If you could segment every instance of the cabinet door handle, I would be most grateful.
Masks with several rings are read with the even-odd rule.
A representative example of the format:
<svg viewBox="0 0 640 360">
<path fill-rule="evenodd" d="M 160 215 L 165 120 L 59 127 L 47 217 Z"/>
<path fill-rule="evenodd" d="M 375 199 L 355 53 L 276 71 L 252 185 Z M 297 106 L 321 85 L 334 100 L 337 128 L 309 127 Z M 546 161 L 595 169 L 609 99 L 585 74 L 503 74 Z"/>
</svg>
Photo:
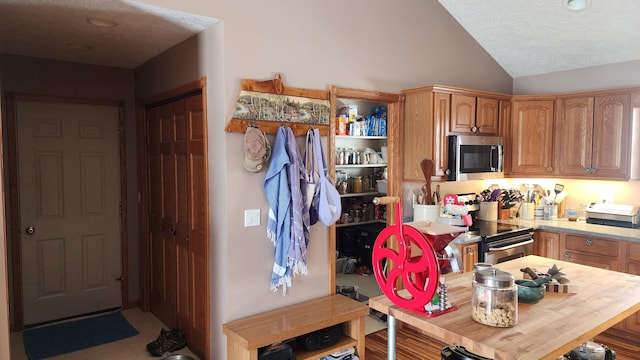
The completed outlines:
<svg viewBox="0 0 640 360">
<path fill-rule="evenodd" d="M 475 133 L 476 132 L 478 132 L 478 128 L 475 126 L 474 125 L 471 129 L 471 131 Z"/>
<path fill-rule="evenodd" d="M 553 172 L 553 168 L 550 166 L 546 168 L 546 171 L 549 173 Z"/>
<path fill-rule="evenodd" d="M 563 256 L 565 259 L 569 259 L 571 256 L 572 255 L 568 252 L 565 252 L 563 255 Z"/>
<path fill-rule="evenodd" d="M 467 254 L 473 254 L 473 249 L 471 247 L 467 247 L 465 251 L 466 251 Z"/>
<path fill-rule="evenodd" d="M 588 246 L 592 246 L 593 244 L 593 240 L 591 239 L 587 239 L 585 242 L 586 245 Z"/>
</svg>

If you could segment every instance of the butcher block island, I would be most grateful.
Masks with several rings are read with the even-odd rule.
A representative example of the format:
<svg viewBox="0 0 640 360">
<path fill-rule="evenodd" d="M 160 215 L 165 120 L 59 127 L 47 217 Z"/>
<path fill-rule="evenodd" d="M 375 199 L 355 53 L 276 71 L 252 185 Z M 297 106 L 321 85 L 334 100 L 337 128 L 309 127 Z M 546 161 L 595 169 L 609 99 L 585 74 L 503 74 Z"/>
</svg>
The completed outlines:
<svg viewBox="0 0 640 360">
<path fill-rule="evenodd" d="M 556 359 L 629 316 L 640 310 L 640 276 L 633 275 L 536 256 L 528 256 L 498 264 L 493 267 L 513 274 L 517 279 L 522 277 L 521 269 L 528 267 L 545 272 L 555 264 L 570 281 L 567 293 L 548 292 L 537 304 L 518 303 L 518 324 L 508 328 L 491 327 L 472 320 L 471 311 L 472 273 L 453 273 L 445 276 L 449 300 L 458 306 L 458 310 L 435 318 L 427 318 L 416 312 L 398 307 L 384 296 L 369 299 L 369 307 L 389 315 L 389 359 L 395 359 L 395 327 L 396 320 L 420 329 L 430 336 L 451 345 L 460 345 L 477 354 L 497 360 L 516 359 L 523 360 Z"/>
</svg>

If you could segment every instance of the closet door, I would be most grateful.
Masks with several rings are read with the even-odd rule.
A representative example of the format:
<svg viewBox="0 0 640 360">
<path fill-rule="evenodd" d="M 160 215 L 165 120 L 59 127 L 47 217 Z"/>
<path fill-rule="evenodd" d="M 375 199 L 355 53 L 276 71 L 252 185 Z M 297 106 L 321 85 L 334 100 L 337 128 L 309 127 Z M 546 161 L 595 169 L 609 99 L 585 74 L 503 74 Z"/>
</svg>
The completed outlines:
<svg viewBox="0 0 640 360">
<path fill-rule="evenodd" d="M 156 108 L 148 109 L 146 113 L 147 124 L 148 174 L 149 203 L 148 210 L 149 227 L 148 232 L 150 252 L 150 303 L 151 311 L 168 327 L 176 327 L 176 293 L 176 241 L 174 224 L 176 204 L 174 150 L 174 122 L 170 104 Z"/>
<path fill-rule="evenodd" d="M 189 282 L 188 287 L 189 301 L 188 332 L 188 343 L 191 350 L 202 357 L 209 352 L 209 281 L 209 239 L 208 174 L 206 134 L 206 120 L 203 110 L 202 95 L 186 98 L 186 114 L 188 149 L 188 191 L 183 193 L 188 196 L 188 237 L 186 243 L 188 247 Z"/>
<path fill-rule="evenodd" d="M 209 307 L 208 182 L 206 148 L 206 118 L 203 111 L 202 95 L 198 94 L 155 108 L 146 110 L 148 146 L 148 174 L 149 204 L 150 284 L 150 309 L 167 327 L 183 329 L 189 348 L 202 358 L 208 353 Z"/>
<path fill-rule="evenodd" d="M 190 202 L 189 179 L 189 152 L 187 115 L 184 98 L 171 104 L 174 131 L 173 144 L 173 172 L 176 184 L 172 190 L 175 200 L 175 218 L 174 223 L 176 247 L 176 300 L 177 326 L 182 329 L 189 339 L 189 316 L 190 312 L 189 305 L 190 292 L 189 283 L 189 206 Z"/>
</svg>

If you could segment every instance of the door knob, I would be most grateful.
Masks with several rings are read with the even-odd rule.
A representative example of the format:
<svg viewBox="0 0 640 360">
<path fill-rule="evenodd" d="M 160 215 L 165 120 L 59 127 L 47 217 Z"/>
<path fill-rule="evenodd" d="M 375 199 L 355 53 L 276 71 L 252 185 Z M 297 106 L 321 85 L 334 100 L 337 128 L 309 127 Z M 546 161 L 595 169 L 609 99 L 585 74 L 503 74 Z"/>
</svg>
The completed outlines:
<svg viewBox="0 0 640 360">
<path fill-rule="evenodd" d="M 25 233 L 29 235 L 31 235 L 35 233 L 35 227 L 31 226 L 27 226 L 25 229 Z"/>
</svg>

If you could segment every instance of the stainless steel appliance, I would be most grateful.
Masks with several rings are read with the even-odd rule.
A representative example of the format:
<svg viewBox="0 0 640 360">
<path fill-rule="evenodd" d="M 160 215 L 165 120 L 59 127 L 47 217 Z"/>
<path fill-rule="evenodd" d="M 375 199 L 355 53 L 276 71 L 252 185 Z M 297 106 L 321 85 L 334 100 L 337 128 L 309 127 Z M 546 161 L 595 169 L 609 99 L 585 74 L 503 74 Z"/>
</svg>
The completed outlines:
<svg viewBox="0 0 640 360">
<path fill-rule="evenodd" d="M 504 153 L 503 138 L 495 136 L 448 135 L 448 164 L 447 175 L 449 181 L 476 180 L 504 177 L 503 167 L 504 161 Z"/>
<path fill-rule="evenodd" d="M 494 264 L 534 254 L 534 248 L 533 229 L 509 224 L 484 221 L 478 221 L 478 233 L 482 239 L 479 243 L 479 251 L 478 249 L 479 262 L 484 262 Z"/>
<path fill-rule="evenodd" d="M 501 222 L 477 220 L 477 213 L 479 210 L 479 205 L 478 195 L 473 193 L 467 193 L 463 194 L 457 194 L 459 202 L 464 203 L 472 217 L 473 223 L 469 228 L 467 235 L 473 235 L 481 237 L 478 243 L 478 262 L 482 262 L 494 264 L 525 256 L 534 254 L 534 249 L 533 228 L 520 226 Z"/>
<path fill-rule="evenodd" d="M 593 204 L 586 209 L 587 223 L 616 226 L 620 227 L 635 228 L 640 227 L 640 218 L 639 207 L 632 205 L 616 204 L 596 203 L 598 204 Z"/>
</svg>

